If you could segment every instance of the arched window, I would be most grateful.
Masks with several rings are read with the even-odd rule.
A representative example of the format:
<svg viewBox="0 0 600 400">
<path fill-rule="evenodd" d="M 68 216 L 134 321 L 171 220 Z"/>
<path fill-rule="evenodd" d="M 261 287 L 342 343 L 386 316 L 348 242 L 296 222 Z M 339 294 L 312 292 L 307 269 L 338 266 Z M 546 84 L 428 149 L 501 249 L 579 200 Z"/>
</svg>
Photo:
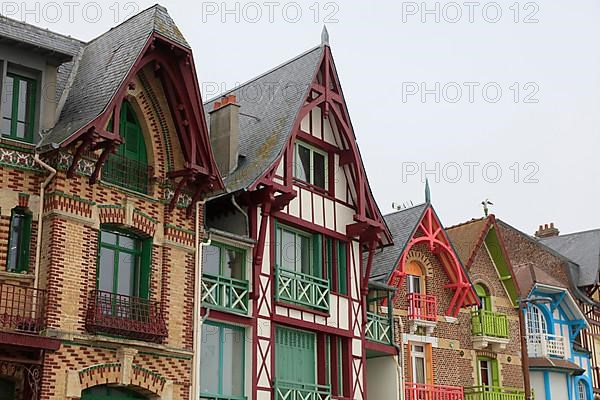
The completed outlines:
<svg viewBox="0 0 600 400">
<path fill-rule="evenodd" d="M 587 389 L 586 384 L 583 380 L 579 380 L 578 383 L 578 399 L 581 400 L 588 400 Z"/>
<path fill-rule="evenodd" d="M 475 285 L 474 284 L 475 291 L 480 300 L 481 305 L 480 305 L 479 309 L 485 311 L 492 311 L 491 297 L 489 293 L 489 290 L 483 285 L 479 283 Z"/>
<path fill-rule="evenodd" d="M 406 268 L 407 277 L 408 293 L 426 294 L 425 288 L 424 273 L 422 266 L 416 261 L 411 261 Z"/>
<path fill-rule="evenodd" d="M 543 312 L 537 306 L 533 305 L 528 309 L 526 316 L 527 326 L 527 334 L 544 334 L 548 333 L 547 324 Z"/>
<path fill-rule="evenodd" d="M 142 129 L 133 107 L 128 101 L 124 101 L 121 108 L 119 120 L 119 133 L 124 142 L 117 149 L 116 153 L 110 155 L 105 164 L 103 169 L 102 176 L 103 180 L 139 192 L 146 193 L 148 192 L 150 172 L 149 173 L 147 151 Z M 114 120 L 111 118 L 109 125 L 110 130 Z"/>
<path fill-rule="evenodd" d="M 101 385 L 84 390 L 82 394 L 81 400 L 114 400 L 137 399 L 147 399 L 142 395 L 127 389 L 123 388 Z"/>
</svg>

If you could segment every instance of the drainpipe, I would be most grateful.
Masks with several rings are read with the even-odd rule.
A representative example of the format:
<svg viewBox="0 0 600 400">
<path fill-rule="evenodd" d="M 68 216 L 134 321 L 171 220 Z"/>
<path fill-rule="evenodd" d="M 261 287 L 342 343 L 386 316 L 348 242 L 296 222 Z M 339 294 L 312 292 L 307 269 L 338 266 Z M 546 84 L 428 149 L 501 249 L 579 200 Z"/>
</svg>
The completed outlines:
<svg viewBox="0 0 600 400">
<path fill-rule="evenodd" d="M 201 344 L 202 324 L 204 320 L 201 314 L 201 300 L 202 264 L 202 254 L 203 246 L 210 245 L 211 240 L 210 235 L 207 243 L 200 242 L 200 213 L 201 207 L 205 204 L 206 200 L 196 201 L 195 226 L 195 270 L 194 274 L 195 278 L 194 291 L 194 329 L 193 352 L 192 377 L 192 385 L 190 393 L 190 400 L 196 400 L 200 398 L 200 358 Z"/>
<path fill-rule="evenodd" d="M 46 188 L 57 173 L 56 169 L 47 164 L 39 158 L 39 154 L 35 152 L 34 161 L 39 165 L 50 173 L 40 185 L 38 220 L 36 247 L 35 267 L 34 288 L 37 289 L 39 285 L 39 281 L 41 260 L 40 261 L 41 253 L 42 227 L 42 221 L 44 205 L 44 197 Z"/>
<path fill-rule="evenodd" d="M 529 362 L 527 349 L 526 336 L 526 328 L 524 319 L 525 317 L 525 308 L 522 303 L 519 303 L 519 310 L 518 317 L 519 315 L 520 333 L 520 339 L 522 358 L 522 368 L 523 372 L 524 382 L 525 400 L 532 400 L 530 380 L 529 367 Z"/>
<path fill-rule="evenodd" d="M 392 320 L 398 322 L 400 333 L 400 345 L 394 342 L 394 346 L 398 352 L 398 361 L 397 370 L 399 386 L 399 400 L 404 400 L 405 395 L 404 384 L 404 377 L 403 373 L 404 363 L 404 355 L 402 345 L 402 333 L 404 330 L 403 322 L 400 316 L 392 316 Z M 393 336 L 395 339 L 396 335 L 395 329 L 396 325 L 393 323 Z"/>
</svg>

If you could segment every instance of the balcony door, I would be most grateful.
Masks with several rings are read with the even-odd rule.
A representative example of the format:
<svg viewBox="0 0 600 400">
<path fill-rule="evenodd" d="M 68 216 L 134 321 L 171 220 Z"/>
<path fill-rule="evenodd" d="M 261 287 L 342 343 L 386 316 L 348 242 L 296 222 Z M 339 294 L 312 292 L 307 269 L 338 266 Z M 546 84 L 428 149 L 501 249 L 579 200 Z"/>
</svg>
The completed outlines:
<svg viewBox="0 0 600 400">
<path fill-rule="evenodd" d="M 478 380 L 480 386 L 490 387 L 491 386 L 496 387 L 500 386 L 499 383 L 499 377 L 497 360 L 484 357 L 480 357 L 477 359 L 478 367 Z"/>
<path fill-rule="evenodd" d="M 276 334 L 276 378 L 278 382 L 296 387 L 316 385 L 316 337 L 314 333 L 295 329 L 281 327 L 277 327 Z"/>
<path fill-rule="evenodd" d="M 97 282 L 99 290 L 114 294 L 135 297 L 141 297 L 141 274 L 142 242 L 138 237 L 107 229 L 102 229 L 100 233 L 100 245 Z"/>
<path fill-rule="evenodd" d="M 547 325 L 544 314 L 537 306 L 533 305 L 534 306 L 530 306 L 526 315 L 527 327 L 527 333 L 530 335 L 534 335 L 547 334 L 548 332 Z"/>
<path fill-rule="evenodd" d="M 428 368 L 427 364 L 426 349 L 423 344 L 410 344 L 411 364 L 411 382 L 419 384 L 427 384 Z"/>
</svg>

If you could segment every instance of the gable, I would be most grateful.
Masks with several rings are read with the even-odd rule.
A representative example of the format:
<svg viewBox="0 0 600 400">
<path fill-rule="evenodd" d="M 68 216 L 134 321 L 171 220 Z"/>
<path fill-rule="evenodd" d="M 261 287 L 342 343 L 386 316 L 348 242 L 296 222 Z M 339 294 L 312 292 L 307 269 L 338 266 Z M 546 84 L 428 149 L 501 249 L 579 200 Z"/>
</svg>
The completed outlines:
<svg viewBox="0 0 600 400">
<path fill-rule="evenodd" d="M 503 285 L 506 292 L 510 299 L 513 306 L 518 307 L 519 292 L 515 278 L 513 275 L 510 263 L 500 241 L 496 228 L 493 226 L 489 228 L 484 240 L 484 246 L 496 269 L 499 278 Z"/>
</svg>

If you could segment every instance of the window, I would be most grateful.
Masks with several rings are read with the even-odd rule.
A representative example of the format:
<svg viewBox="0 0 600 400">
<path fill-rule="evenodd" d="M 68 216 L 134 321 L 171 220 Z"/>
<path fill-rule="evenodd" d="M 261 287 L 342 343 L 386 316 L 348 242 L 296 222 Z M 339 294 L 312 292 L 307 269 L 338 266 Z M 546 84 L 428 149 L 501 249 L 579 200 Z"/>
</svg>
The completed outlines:
<svg viewBox="0 0 600 400">
<path fill-rule="evenodd" d="M 276 265 L 286 270 L 308 275 L 320 277 L 322 274 L 322 262 L 321 258 L 322 238 L 319 234 L 311 234 L 281 225 L 278 225 L 276 229 Z"/>
<path fill-rule="evenodd" d="M 2 136 L 16 140 L 32 143 L 34 135 L 36 99 L 36 80 L 9 72 L 7 74 L 5 83 L 6 91 L 3 100 L 2 109 L 1 132 Z"/>
<path fill-rule="evenodd" d="M 582 380 L 580 379 L 578 382 L 577 386 L 578 388 L 578 399 L 581 400 L 588 400 L 586 383 Z"/>
<path fill-rule="evenodd" d="M 326 367 L 327 371 L 326 377 L 328 378 L 326 384 L 331 385 L 331 392 L 332 396 L 340 397 L 344 397 L 344 394 L 347 389 L 346 387 L 347 383 L 344 378 L 344 369 L 348 367 L 344 355 L 349 353 L 345 349 L 347 342 L 346 338 L 330 335 L 326 337 L 327 351 Z"/>
<path fill-rule="evenodd" d="M 109 156 L 103 168 L 102 176 L 104 180 L 141 193 L 148 193 L 149 187 L 149 180 L 150 174 L 148 164 L 147 152 L 142 129 L 132 105 L 126 100 L 121 107 L 119 129 L 119 133 L 123 140 L 123 144 L 118 147 L 116 153 Z M 112 118 L 109 122 L 109 130 L 114 122 Z"/>
<path fill-rule="evenodd" d="M 29 268 L 29 261 L 31 234 L 31 226 L 32 214 L 27 208 L 17 207 L 11 213 L 7 260 L 7 271 L 12 272 L 26 272 Z"/>
<path fill-rule="evenodd" d="M 423 269 L 420 264 L 412 260 L 407 266 L 407 277 L 408 293 L 425 294 L 424 282 L 423 275 Z"/>
<path fill-rule="evenodd" d="M 479 298 L 481 303 L 479 309 L 485 311 L 492 311 L 491 296 L 490 298 L 489 292 L 486 287 L 481 284 L 476 284 L 475 286 L 474 284 L 475 291 Z"/>
<path fill-rule="evenodd" d="M 144 239 L 132 234 L 116 230 L 102 229 L 100 233 L 100 238 L 97 281 L 97 286 L 100 291 L 121 295 L 144 298 L 148 298 L 150 261 L 150 239 Z"/>
<path fill-rule="evenodd" d="M 218 243 L 213 242 L 211 245 L 206 247 L 203 252 L 203 273 L 214 276 L 218 276 L 237 279 L 245 279 L 245 251 L 233 247 Z"/>
<path fill-rule="evenodd" d="M 547 327 L 546 323 L 545 318 L 541 310 L 537 306 L 533 305 L 529 307 L 529 308 L 526 314 L 527 328 L 527 334 L 544 334 L 548 333 Z"/>
<path fill-rule="evenodd" d="M 206 322 L 202 327 L 201 364 L 200 398 L 209 400 L 220 399 L 226 400 L 244 398 L 244 375 L 245 363 L 244 328 L 210 322 Z"/>
<path fill-rule="evenodd" d="M 326 250 L 326 258 L 328 275 L 331 291 L 344 295 L 348 294 L 348 273 L 347 250 L 347 243 L 343 241 L 339 241 L 331 238 L 325 238 Z"/>
<path fill-rule="evenodd" d="M 322 189 L 328 190 L 328 156 L 326 152 L 319 150 L 314 147 L 304 143 L 296 143 L 295 147 L 294 176 L 298 179 L 313 185 Z"/>
<path fill-rule="evenodd" d="M 478 363 L 478 372 L 479 374 L 478 379 L 479 385 L 484 386 L 492 386 L 496 387 L 500 386 L 499 380 L 498 365 L 497 360 L 484 357 L 478 357 L 477 361 Z"/>
<path fill-rule="evenodd" d="M 426 384 L 427 382 L 427 375 L 428 371 L 427 369 L 426 354 L 426 350 L 425 345 L 421 344 L 410 344 L 411 378 L 411 383 Z"/>
<path fill-rule="evenodd" d="M 277 380 L 293 383 L 311 384 L 315 384 L 316 380 L 316 337 L 314 333 L 305 331 L 282 327 L 278 326 L 276 330 L 276 352 L 275 357 L 276 376 Z"/>
</svg>

